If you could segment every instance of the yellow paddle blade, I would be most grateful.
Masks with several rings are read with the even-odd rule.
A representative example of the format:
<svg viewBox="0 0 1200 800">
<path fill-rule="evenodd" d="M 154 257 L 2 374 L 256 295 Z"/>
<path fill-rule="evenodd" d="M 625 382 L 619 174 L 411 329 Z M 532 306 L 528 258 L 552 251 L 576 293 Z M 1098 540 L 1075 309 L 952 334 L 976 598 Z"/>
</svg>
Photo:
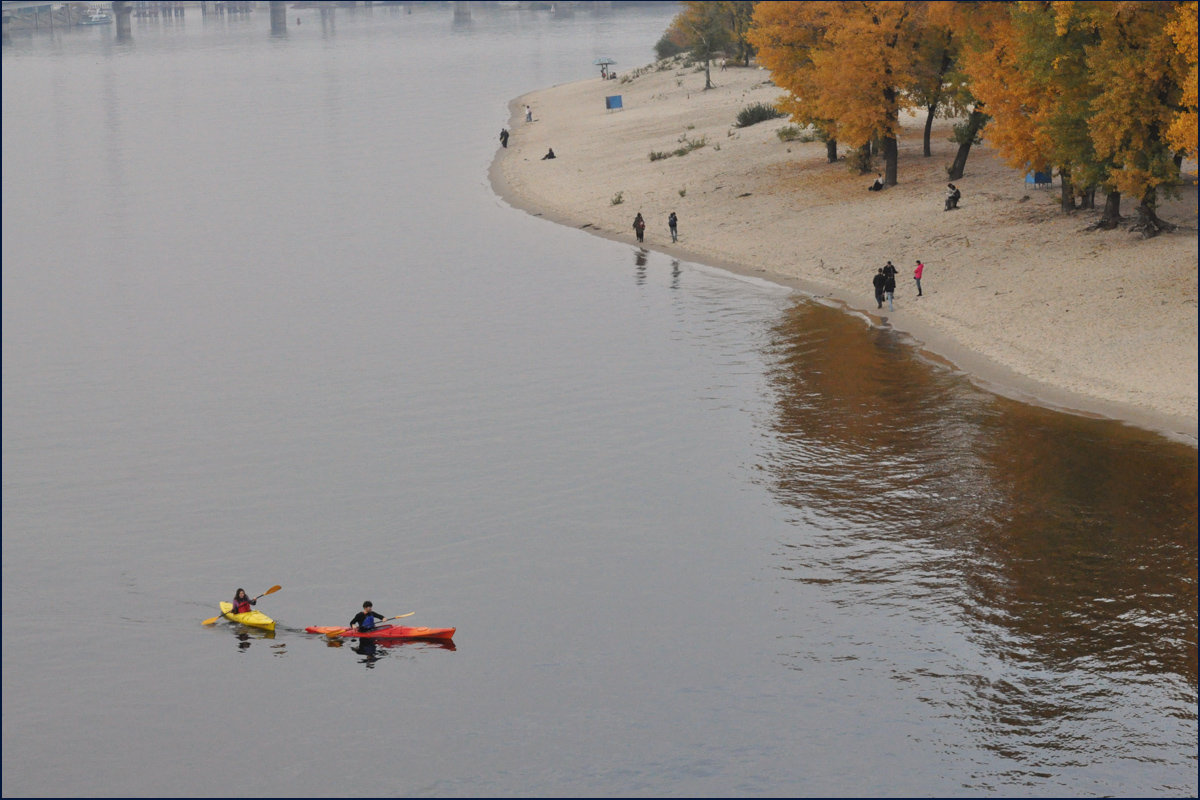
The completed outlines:
<svg viewBox="0 0 1200 800">
<path fill-rule="evenodd" d="M 395 617 L 390 618 L 392 619 L 399 619 L 409 617 L 415 615 L 416 612 L 410 612 L 403 615 L 399 615 Z"/>
<path fill-rule="evenodd" d="M 213 624 L 218 621 L 222 617 L 218 616 L 207 619 L 202 622 L 202 625 L 209 625 Z"/>
<path fill-rule="evenodd" d="M 336 639 L 340 638 L 343 634 L 349 630 L 348 629 L 341 631 L 335 631 L 324 634 L 328 639 Z"/>
</svg>

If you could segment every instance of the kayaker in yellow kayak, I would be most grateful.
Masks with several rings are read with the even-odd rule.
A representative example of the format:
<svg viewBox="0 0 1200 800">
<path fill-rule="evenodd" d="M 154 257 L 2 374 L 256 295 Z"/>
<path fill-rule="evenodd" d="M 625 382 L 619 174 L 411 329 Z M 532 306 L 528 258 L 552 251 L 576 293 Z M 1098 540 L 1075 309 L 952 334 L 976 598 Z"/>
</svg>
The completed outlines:
<svg viewBox="0 0 1200 800">
<path fill-rule="evenodd" d="M 385 619 L 385 617 L 377 612 L 374 612 L 372 602 L 368 600 L 363 603 L 363 611 L 355 615 L 350 623 L 350 628 L 362 631 L 372 630 L 375 626 L 375 621 Z"/>
<path fill-rule="evenodd" d="M 251 611 L 251 607 L 256 605 L 256 598 L 250 598 L 243 588 L 238 588 L 233 601 L 233 609 L 232 613 L 247 613 Z"/>
</svg>

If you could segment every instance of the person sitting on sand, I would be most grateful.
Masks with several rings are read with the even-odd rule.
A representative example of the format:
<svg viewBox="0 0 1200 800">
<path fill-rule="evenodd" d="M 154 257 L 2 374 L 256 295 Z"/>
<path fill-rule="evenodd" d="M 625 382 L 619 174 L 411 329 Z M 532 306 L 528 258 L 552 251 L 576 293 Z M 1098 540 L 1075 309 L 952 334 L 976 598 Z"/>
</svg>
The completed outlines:
<svg viewBox="0 0 1200 800">
<path fill-rule="evenodd" d="M 869 188 L 869 191 L 881 191 L 884 187 L 884 183 L 881 174 L 877 174 L 877 177 L 874 182 Z"/>
<path fill-rule="evenodd" d="M 552 148 L 550 148 L 547 153 L 543 156 L 541 160 L 553 159 L 557 158 Z"/>
<path fill-rule="evenodd" d="M 947 195 L 945 203 L 945 210 L 949 210 L 956 209 L 959 201 L 961 197 L 961 193 L 953 183 L 949 183 L 948 186 Z"/>
</svg>

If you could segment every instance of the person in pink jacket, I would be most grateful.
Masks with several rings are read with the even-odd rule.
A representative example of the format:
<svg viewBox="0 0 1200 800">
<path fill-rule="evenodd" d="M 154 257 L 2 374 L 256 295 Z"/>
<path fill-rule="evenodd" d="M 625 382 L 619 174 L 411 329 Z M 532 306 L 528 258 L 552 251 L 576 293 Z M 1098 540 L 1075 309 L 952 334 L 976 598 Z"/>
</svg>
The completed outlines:
<svg viewBox="0 0 1200 800">
<path fill-rule="evenodd" d="M 918 292 L 918 297 L 923 296 L 921 286 L 921 282 L 924 266 L 920 260 L 917 260 L 915 269 L 914 270 L 914 278 Z"/>
</svg>

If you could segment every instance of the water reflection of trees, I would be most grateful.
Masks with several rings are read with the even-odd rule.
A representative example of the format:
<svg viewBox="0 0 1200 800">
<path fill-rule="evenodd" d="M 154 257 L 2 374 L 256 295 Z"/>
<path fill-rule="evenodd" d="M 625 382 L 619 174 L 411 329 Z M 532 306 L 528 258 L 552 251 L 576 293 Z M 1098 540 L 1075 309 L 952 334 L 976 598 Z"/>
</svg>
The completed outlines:
<svg viewBox="0 0 1200 800">
<path fill-rule="evenodd" d="M 1035 408 L 982 393 L 953 372 L 923 364 L 893 331 L 853 324 L 837 311 L 804 301 L 791 308 L 774 332 L 769 357 L 775 404 L 769 450 L 764 455 L 765 480 L 779 500 L 795 510 L 801 538 L 783 544 L 788 577 L 851 587 L 856 602 L 951 603 L 944 611 L 999 658 L 1060 672 L 1097 670 L 1141 676 L 1165 672 L 1182 680 L 1194 696 L 1197 680 L 1197 451 L 1125 426 Z"/>
</svg>

